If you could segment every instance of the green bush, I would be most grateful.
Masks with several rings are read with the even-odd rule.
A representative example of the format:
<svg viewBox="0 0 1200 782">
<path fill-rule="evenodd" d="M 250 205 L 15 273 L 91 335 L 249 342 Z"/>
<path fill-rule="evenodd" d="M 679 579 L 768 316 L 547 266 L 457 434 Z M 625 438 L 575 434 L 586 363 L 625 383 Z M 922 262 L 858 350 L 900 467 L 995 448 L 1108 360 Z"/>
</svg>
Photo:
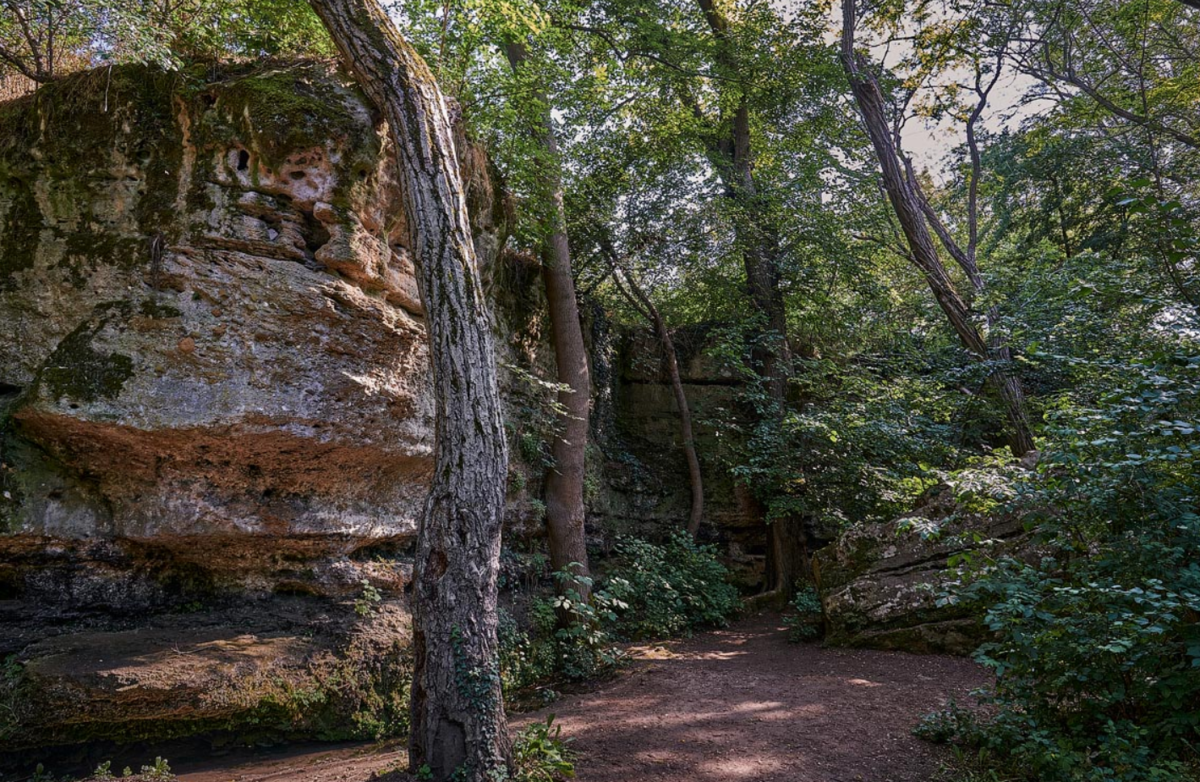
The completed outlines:
<svg viewBox="0 0 1200 782">
<path fill-rule="evenodd" d="M 560 738 L 561 728 L 553 725 L 554 715 L 550 715 L 544 723 L 532 723 L 517 734 L 513 743 L 514 782 L 555 782 L 575 776 L 572 754 L 566 745 L 569 740 Z"/>
<path fill-rule="evenodd" d="M 617 620 L 617 612 L 625 609 L 626 605 L 601 589 L 592 591 L 590 603 L 583 601 L 574 585 L 593 587 L 593 580 L 565 569 L 554 574 L 556 581 L 563 586 L 561 593 L 549 599 L 535 599 L 529 609 L 529 629 L 522 629 L 506 611 L 500 613 L 499 634 L 502 684 L 507 695 L 542 686 L 543 700 L 553 700 L 554 692 L 543 687 L 558 681 L 582 681 L 606 675 L 623 662 L 625 654 L 616 645 L 609 630 Z"/>
<path fill-rule="evenodd" d="M 913 735 L 933 743 L 944 744 L 953 741 L 968 741 L 978 738 L 978 723 L 974 713 L 959 706 L 952 698 L 946 708 L 924 715 L 921 720 L 912 730 Z"/>
<path fill-rule="evenodd" d="M 715 547 L 696 544 L 689 535 L 681 531 L 671 536 L 662 546 L 638 539 L 625 539 L 617 545 L 618 563 L 605 582 L 605 595 L 626 606 L 616 618 L 616 630 L 625 637 L 636 639 L 661 638 L 690 633 L 700 628 L 722 626 L 741 607 L 738 592 L 727 580 L 728 570 L 717 560 Z"/>
<path fill-rule="evenodd" d="M 1076 361 L 1076 371 L 1104 372 L 1108 390 L 1085 404 L 1066 399 L 1047 418 L 1053 439 L 1036 472 L 1016 480 L 1007 512 L 1020 514 L 1032 534 L 1036 559 L 975 560 L 952 598 L 974 602 L 982 611 L 995 640 L 981 646 L 975 658 L 997 674 L 988 719 L 971 735 L 958 737 L 986 748 L 1039 782 L 1161 782 L 1199 778 L 1200 692 L 1200 451 L 1193 426 L 1200 397 L 1200 357 L 1170 357 L 1158 362 L 1094 365 Z"/>
<path fill-rule="evenodd" d="M 819 595 L 816 589 L 810 585 L 798 584 L 796 592 L 789 605 L 794 612 L 784 617 L 784 623 L 789 629 L 789 641 L 797 643 L 818 638 L 821 634 L 823 619 L 823 610 Z"/>
</svg>

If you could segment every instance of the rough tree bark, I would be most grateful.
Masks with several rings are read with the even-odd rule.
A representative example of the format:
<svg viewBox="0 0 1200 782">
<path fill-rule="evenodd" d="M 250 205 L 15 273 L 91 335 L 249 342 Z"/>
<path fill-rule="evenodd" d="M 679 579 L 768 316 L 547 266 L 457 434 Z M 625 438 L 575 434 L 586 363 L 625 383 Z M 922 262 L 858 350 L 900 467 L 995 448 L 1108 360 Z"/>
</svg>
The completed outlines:
<svg viewBox="0 0 1200 782">
<path fill-rule="evenodd" d="M 557 171 L 558 146 L 547 104 L 542 116 L 541 139 L 547 157 L 551 162 L 548 189 L 554 226 L 543 254 L 542 270 L 559 384 L 558 402 L 561 409 L 551 450 L 553 465 L 547 472 L 544 484 L 549 555 L 552 570 L 559 571 L 569 567 L 579 575 L 588 575 L 589 569 L 585 531 L 584 489 L 591 389 L 587 352 L 583 337 L 573 277 L 571 253 L 567 234 L 562 183 Z M 524 44 L 509 41 L 506 45 L 506 55 L 515 74 L 528 58 Z M 582 581 L 559 583 L 560 588 L 572 588 L 586 601 L 591 589 Z M 538 97 L 545 105 L 545 96 Z"/>
<path fill-rule="evenodd" d="M 1010 368 L 1011 356 L 1009 349 L 994 336 L 989 341 L 976 326 L 971 309 L 960 295 L 939 256 L 927 223 L 931 222 L 953 256 L 963 267 L 974 288 L 982 292 L 983 283 L 973 256 L 975 241 L 973 234 L 969 254 L 959 250 L 917 189 L 916 180 L 901 169 L 901 159 L 886 117 L 885 102 L 878 82 L 854 50 L 855 26 L 855 0 L 844 0 L 843 12 L 842 59 L 855 98 L 881 169 L 883 185 L 908 245 L 909 259 L 922 273 L 935 298 L 963 344 L 978 360 L 996 364 L 989 375 L 989 382 L 1001 398 L 1008 423 L 1009 444 L 1014 455 L 1021 456 L 1034 449 L 1022 385 Z M 988 317 L 989 324 L 998 319 L 998 312 L 991 310 Z"/>
<path fill-rule="evenodd" d="M 690 408 L 682 383 L 675 346 L 669 330 L 659 311 L 632 275 L 618 263 L 615 251 L 607 240 L 601 240 L 601 249 L 605 256 L 618 289 L 634 309 L 650 322 L 663 348 L 668 375 L 679 411 L 682 447 L 688 467 L 691 504 L 687 529 L 692 538 L 696 538 L 703 520 L 704 504 L 703 478 L 695 445 Z"/>
<path fill-rule="evenodd" d="M 765 214 L 764 201 L 754 177 L 749 105 L 745 91 L 741 89 L 731 115 L 723 125 L 724 132 L 710 139 L 708 153 L 725 188 L 725 195 L 736 208 L 735 230 L 745 269 L 747 290 L 754 308 L 766 322 L 755 337 L 751 353 L 752 366 L 766 388 L 770 408 L 763 417 L 768 425 L 782 426 L 791 357 L 787 334 L 786 310 L 781 288 L 779 267 L 780 241 L 771 219 Z M 790 595 L 797 579 L 809 573 L 807 543 L 800 518 L 788 517 L 771 522 L 768 556 L 768 594 L 759 597 L 759 602 L 766 603 Z M 715 52 L 716 64 L 733 79 L 739 72 L 735 43 L 730 34 L 730 22 L 715 0 L 698 0 L 698 4 L 717 44 Z M 703 114 L 697 105 L 692 110 L 703 120 Z"/>
<path fill-rule="evenodd" d="M 428 763 L 435 780 L 461 779 L 482 782 L 507 772 L 511 750 L 500 688 L 497 637 L 497 583 L 507 460 L 489 315 L 479 278 L 451 125 L 442 94 L 423 60 L 402 38 L 375 0 L 310 0 L 359 85 L 386 118 L 395 148 L 425 311 L 436 398 L 434 474 L 420 526 L 414 572 L 414 674 L 411 705 L 410 761 L 414 770 Z"/>
</svg>

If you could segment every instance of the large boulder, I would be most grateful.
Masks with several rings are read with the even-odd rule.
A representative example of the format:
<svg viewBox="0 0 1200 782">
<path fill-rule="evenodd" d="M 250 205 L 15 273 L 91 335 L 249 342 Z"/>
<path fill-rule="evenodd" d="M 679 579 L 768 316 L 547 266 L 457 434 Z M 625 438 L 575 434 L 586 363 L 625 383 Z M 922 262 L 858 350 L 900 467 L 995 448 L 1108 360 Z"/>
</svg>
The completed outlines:
<svg viewBox="0 0 1200 782">
<path fill-rule="evenodd" d="M 408 722 L 407 685 L 411 678 L 409 616 L 396 601 L 344 604 L 292 596 L 251 605 L 157 615 L 132 624 L 113 623 L 37 639 L 0 668 L 0 740 L 6 749 L 0 767 L 23 760 L 46 760 L 98 762 L 117 745 L 158 742 L 204 732 L 213 740 L 260 742 L 299 736 L 332 739 L 371 739 L 403 732 Z"/>
</svg>

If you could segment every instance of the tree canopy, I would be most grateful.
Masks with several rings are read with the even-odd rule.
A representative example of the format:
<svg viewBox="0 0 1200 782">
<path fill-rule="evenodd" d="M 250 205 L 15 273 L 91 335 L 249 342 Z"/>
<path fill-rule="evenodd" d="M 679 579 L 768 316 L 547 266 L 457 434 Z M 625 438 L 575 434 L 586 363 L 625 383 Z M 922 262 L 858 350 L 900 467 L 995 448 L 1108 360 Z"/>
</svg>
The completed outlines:
<svg viewBox="0 0 1200 782">
<path fill-rule="evenodd" d="M 931 486 L 948 485 L 972 512 L 1016 514 L 1035 541 L 1036 558 L 992 557 L 986 541 L 957 563 L 957 585 L 941 599 L 975 607 L 994 634 L 977 657 L 999 675 L 987 716 L 948 715 L 954 739 L 984 748 L 1022 780 L 1160 780 L 1194 778 L 1200 714 L 1200 483 L 1200 5 L 1190 0 L 900 0 L 786 3 L 757 0 L 412 0 L 388 9 L 443 91 L 456 100 L 469 135 L 484 145 L 516 206 L 508 247 L 567 273 L 558 290 L 572 320 L 584 301 L 623 329 L 650 329 L 676 365 L 674 334 L 700 333 L 704 356 L 738 387 L 735 401 L 694 421 L 721 435 L 687 460 L 694 478 L 713 464 L 751 494 L 767 524 L 774 593 L 784 597 L 813 579 L 808 556 L 849 528 L 904 517 Z M 331 57 L 336 50 L 305 0 L 0 0 L 0 63 L 7 78 L 47 84 L 70 71 L 136 60 L 164 69 L 220 58 Z M 602 615 L 613 598 L 581 571 L 559 600 Z M 558 418 L 576 423 L 581 497 L 587 404 Z M 695 445 L 681 384 L 675 384 L 687 445 Z M 566 266 L 544 251 L 570 239 Z"/>
</svg>

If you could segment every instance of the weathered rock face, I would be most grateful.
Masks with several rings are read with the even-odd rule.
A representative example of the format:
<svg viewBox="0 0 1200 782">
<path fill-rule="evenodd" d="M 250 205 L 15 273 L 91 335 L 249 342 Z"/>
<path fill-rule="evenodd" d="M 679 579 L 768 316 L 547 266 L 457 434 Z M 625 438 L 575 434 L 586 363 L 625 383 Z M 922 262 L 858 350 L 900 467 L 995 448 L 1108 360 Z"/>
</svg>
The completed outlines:
<svg viewBox="0 0 1200 782">
<path fill-rule="evenodd" d="M 420 307 L 387 139 L 357 91 L 322 65 L 292 65 L 205 77 L 203 73 L 158 74 L 139 69 L 87 74 L 0 108 L 0 321 L 0 390 L 5 410 L 0 551 L 30 548 L 22 538 L 143 541 L 205 571 L 268 577 L 272 564 L 250 561 L 257 556 L 298 559 L 413 536 L 430 462 L 432 409 Z M 485 170 L 470 172 L 480 247 L 495 253 Z M 9 591 L 21 588 L 7 557 Z"/>
<path fill-rule="evenodd" d="M 166 738 L 198 732 L 262 730 L 322 737 L 395 733 L 402 718 L 409 622 L 402 592 L 412 573 L 403 552 L 414 536 L 431 466 L 433 410 L 421 310 L 386 132 L 350 83 L 324 65 L 300 63 L 166 74 L 135 68 L 81 74 L 0 107 L 0 667 L 0 743 L 7 748 Z M 461 140 L 480 264 L 489 272 L 502 239 L 485 157 Z M 386 601 L 360 617 L 363 595 Z"/>
<path fill-rule="evenodd" d="M 58 746 L 49 759 L 98 762 L 117 745 L 162 741 L 198 733 L 241 742 L 276 740 L 296 735 L 329 739 L 374 738 L 402 733 L 407 723 L 407 685 L 411 676 L 408 612 L 394 601 L 371 605 L 361 616 L 352 609 L 296 596 L 215 611 L 165 614 L 148 618 L 135 626 L 95 628 L 34 641 L 24 651 L 25 665 L 0 668 L 0 736 L 6 749 L 0 765 L 26 757 L 47 760 L 45 752 L 22 752 L 34 747 Z M 86 750 L 62 749 L 87 742 L 100 754 L 90 759 Z"/>
<path fill-rule="evenodd" d="M 597 387 L 594 441 L 603 444 L 608 458 L 594 484 L 597 490 L 589 500 L 589 521 L 613 534 L 630 534 L 660 538 L 686 526 L 690 504 L 690 485 L 682 448 L 678 409 L 662 360 L 662 348 L 649 330 L 616 333 L 605 350 L 604 340 L 594 333 L 593 370 Z M 700 531 L 701 540 L 717 543 L 736 583 L 749 590 L 760 587 L 764 576 L 766 531 L 762 510 L 744 487 L 736 483 L 719 457 L 725 445 L 711 421 L 726 420 L 737 405 L 740 381 L 703 352 L 710 335 L 701 327 L 675 335 L 681 377 L 693 417 L 696 447 L 701 461 L 705 492 L 705 520 Z"/>
<path fill-rule="evenodd" d="M 813 563 L 826 619 L 826 640 L 832 644 L 922 652 L 971 653 L 987 637 L 978 614 L 960 605 L 940 603 L 941 594 L 954 576 L 947 567 L 951 556 L 977 550 L 993 557 L 1018 551 L 1028 536 L 1019 520 L 1010 516 L 986 517 L 956 513 L 953 491 L 943 484 L 928 491 L 909 518 L 943 522 L 936 538 L 924 539 L 904 520 L 882 524 L 866 524 L 851 528 L 833 544 L 817 552 Z"/>
<path fill-rule="evenodd" d="M 412 573 L 407 559 L 431 469 L 433 411 L 422 316 L 386 131 L 351 84 L 324 65 L 300 63 L 166 74 L 131 67 L 78 75 L 0 108 L 0 665 L 0 743 L 68 745 L 98 739 L 118 741 L 260 726 L 318 736 L 328 729 L 292 719 L 287 691 L 309 698 L 317 682 L 332 677 L 358 700 L 332 698 L 316 712 L 330 724 L 382 713 L 401 673 L 396 652 L 407 646 L 402 593 Z M 690 501 L 674 403 L 655 342 L 641 332 L 610 341 L 593 332 L 597 408 L 588 477 L 589 534 L 600 547 L 620 533 L 654 537 L 684 526 Z M 554 377 L 536 263 L 515 253 L 499 258 L 505 214 L 481 150 L 461 141 L 479 263 L 494 300 L 501 379 L 513 443 L 505 537 L 510 548 L 544 533 L 540 493 L 553 392 L 537 379 Z M 706 473 L 709 515 L 701 536 L 721 544 L 744 585 L 759 583 L 763 559 L 761 515 L 713 456 L 720 442 L 705 417 L 734 399 L 736 380 L 702 359 L 700 334 L 679 340 Z M 358 623 L 353 602 L 376 589 L 388 611 Z M 174 637 L 187 658 L 186 670 L 164 652 Z M 18 711 L 30 702 L 46 706 L 36 714 Z"/>
</svg>

